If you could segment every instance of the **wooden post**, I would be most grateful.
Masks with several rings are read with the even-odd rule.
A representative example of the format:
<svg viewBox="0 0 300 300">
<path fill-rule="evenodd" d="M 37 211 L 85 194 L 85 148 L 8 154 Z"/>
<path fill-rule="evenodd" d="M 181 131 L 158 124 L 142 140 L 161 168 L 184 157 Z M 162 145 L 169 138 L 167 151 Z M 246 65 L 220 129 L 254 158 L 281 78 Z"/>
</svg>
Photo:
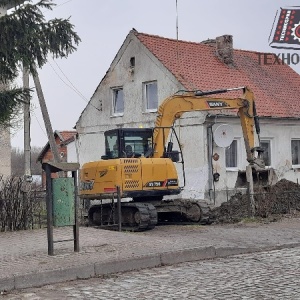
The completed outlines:
<svg viewBox="0 0 300 300">
<path fill-rule="evenodd" d="M 24 119 L 24 174 L 25 180 L 26 182 L 31 181 L 31 156 L 30 135 L 30 97 L 26 97 L 25 102 L 23 107 Z M 23 68 L 23 87 L 28 89 L 29 87 L 29 72 L 27 68 Z"/>
<path fill-rule="evenodd" d="M 117 186 L 117 200 L 118 216 L 118 231 L 121 232 L 122 230 L 122 221 L 121 204 L 121 197 L 120 186 Z"/>
<path fill-rule="evenodd" d="M 55 140 L 53 131 L 45 100 L 44 95 L 42 89 L 37 71 L 37 70 L 34 71 L 36 72 L 33 76 L 33 78 L 37 93 L 41 110 L 46 130 L 50 147 L 53 154 L 54 163 L 55 162 L 60 162 L 60 158 Z"/>
<path fill-rule="evenodd" d="M 54 256 L 54 250 L 53 231 L 53 216 L 52 189 L 52 183 L 50 166 L 47 163 L 45 167 L 46 177 L 47 192 L 46 196 L 47 214 L 47 230 L 48 250 L 48 255 Z"/>
<path fill-rule="evenodd" d="M 249 217 L 251 217 L 253 218 L 255 213 L 254 196 L 254 189 L 253 182 L 252 169 L 251 165 L 248 165 L 246 168 L 246 177 L 248 185 L 248 190 L 249 208 Z"/>
<path fill-rule="evenodd" d="M 75 224 L 73 227 L 74 246 L 74 250 L 75 252 L 79 252 L 79 228 L 78 211 L 79 207 L 78 202 L 78 186 L 77 179 L 78 173 L 77 171 L 73 171 L 72 174 L 73 179 L 74 177 L 74 192 L 75 210 Z"/>
</svg>

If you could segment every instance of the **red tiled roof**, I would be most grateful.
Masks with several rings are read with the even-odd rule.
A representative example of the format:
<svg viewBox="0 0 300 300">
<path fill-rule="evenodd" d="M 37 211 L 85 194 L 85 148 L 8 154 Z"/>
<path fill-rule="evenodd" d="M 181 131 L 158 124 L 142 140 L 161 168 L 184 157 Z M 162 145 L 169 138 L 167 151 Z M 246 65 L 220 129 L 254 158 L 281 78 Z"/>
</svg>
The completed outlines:
<svg viewBox="0 0 300 300">
<path fill-rule="evenodd" d="M 71 138 L 75 137 L 77 132 L 75 131 L 59 131 L 59 133 L 63 139 L 62 142 L 65 141 L 69 140 Z"/>
<path fill-rule="evenodd" d="M 165 38 L 153 35 L 141 33 L 134 31 L 134 33 L 137 37 L 162 63 L 181 83 L 186 89 L 191 90 L 199 89 L 203 91 L 224 88 L 230 88 L 244 86 L 249 86 L 254 93 L 258 115 L 268 117 L 300 117 L 300 108 L 299 104 L 300 96 L 300 75 L 287 65 L 269 65 L 259 64 L 259 53 L 254 51 L 234 50 L 233 54 L 234 66 L 229 66 L 224 63 L 216 56 L 215 47 L 206 44 L 190 42 Z M 236 94 L 230 94 L 226 96 L 221 97 L 236 97 Z"/>
</svg>

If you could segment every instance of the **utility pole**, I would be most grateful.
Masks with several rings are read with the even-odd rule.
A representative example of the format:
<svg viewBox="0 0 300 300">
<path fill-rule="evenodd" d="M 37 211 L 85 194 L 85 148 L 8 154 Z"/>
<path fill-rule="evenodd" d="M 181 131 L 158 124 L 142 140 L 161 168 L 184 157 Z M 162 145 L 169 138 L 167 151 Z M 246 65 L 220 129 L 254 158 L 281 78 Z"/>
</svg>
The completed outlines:
<svg viewBox="0 0 300 300">
<path fill-rule="evenodd" d="M 53 158 L 56 163 L 60 162 L 60 158 L 57 145 L 56 145 L 54 137 L 54 134 L 50 120 L 44 96 L 40 82 L 38 74 L 36 68 L 35 70 L 35 74 L 33 74 L 33 79 L 35 84 L 36 90 L 38 97 L 41 110 L 43 117 L 46 130 L 49 142 L 50 147 L 53 154 Z"/>
<path fill-rule="evenodd" d="M 30 182 L 32 181 L 31 166 L 31 145 L 30 140 L 31 142 L 30 133 L 30 97 L 26 97 L 24 105 L 23 107 L 24 121 L 24 173 L 25 181 Z M 23 67 L 23 88 L 29 89 L 29 73 L 28 69 Z"/>
</svg>

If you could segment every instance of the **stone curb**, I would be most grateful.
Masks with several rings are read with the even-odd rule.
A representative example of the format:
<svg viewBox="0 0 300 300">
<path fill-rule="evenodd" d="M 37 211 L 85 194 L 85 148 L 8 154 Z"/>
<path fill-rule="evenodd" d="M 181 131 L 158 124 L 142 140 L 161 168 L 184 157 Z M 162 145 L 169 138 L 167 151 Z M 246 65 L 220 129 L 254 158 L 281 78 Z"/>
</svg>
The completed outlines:
<svg viewBox="0 0 300 300">
<path fill-rule="evenodd" d="M 10 278 L 6 278 L 0 279 L 0 291 L 8 291 L 18 289 L 43 286 L 43 285 L 59 283 L 79 279 L 86 279 L 94 277 L 108 275 L 116 273 L 163 266 L 176 264 L 180 263 L 219 258 L 242 254 L 276 250 L 299 247 L 300 243 L 296 243 L 290 244 L 257 248 L 248 248 L 227 247 L 217 248 L 213 247 L 195 248 L 176 251 L 165 252 L 157 254 L 148 255 L 100 263 L 98 262 L 64 269 L 52 270 L 35 273 L 31 273 L 23 275 L 16 275 Z"/>
</svg>

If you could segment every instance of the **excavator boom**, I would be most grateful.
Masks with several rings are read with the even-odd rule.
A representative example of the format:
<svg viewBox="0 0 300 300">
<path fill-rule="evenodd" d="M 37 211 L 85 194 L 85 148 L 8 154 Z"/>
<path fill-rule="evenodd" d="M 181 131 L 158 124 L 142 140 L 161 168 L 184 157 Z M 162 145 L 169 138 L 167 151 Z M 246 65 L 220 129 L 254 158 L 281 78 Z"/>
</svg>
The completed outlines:
<svg viewBox="0 0 300 300">
<path fill-rule="evenodd" d="M 207 94 L 222 93 L 234 90 L 233 89 L 204 92 L 191 92 L 183 94 L 177 94 L 170 97 L 163 101 L 158 110 L 158 114 L 155 125 L 154 136 L 154 143 L 155 147 L 153 157 L 162 157 L 165 150 L 164 136 L 168 136 L 170 130 L 176 119 L 180 118 L 185 112 L 200 111 L 232 110 L 237 110 L 239 115 L 243 133 L 247 155 L 247 159 L 250 164 L 255 160 L 254 153 L 255 146 L 254 148 L 255 107 L 254 98 L 253 94 L 247 86 L 243 88 L 239 88 L 244 90 L 244 95 L 240 98 L 219 98 L 207 97 Z M 164 130 L 160 130 L 160 128 L 164 128 Z"/>
</svg>

